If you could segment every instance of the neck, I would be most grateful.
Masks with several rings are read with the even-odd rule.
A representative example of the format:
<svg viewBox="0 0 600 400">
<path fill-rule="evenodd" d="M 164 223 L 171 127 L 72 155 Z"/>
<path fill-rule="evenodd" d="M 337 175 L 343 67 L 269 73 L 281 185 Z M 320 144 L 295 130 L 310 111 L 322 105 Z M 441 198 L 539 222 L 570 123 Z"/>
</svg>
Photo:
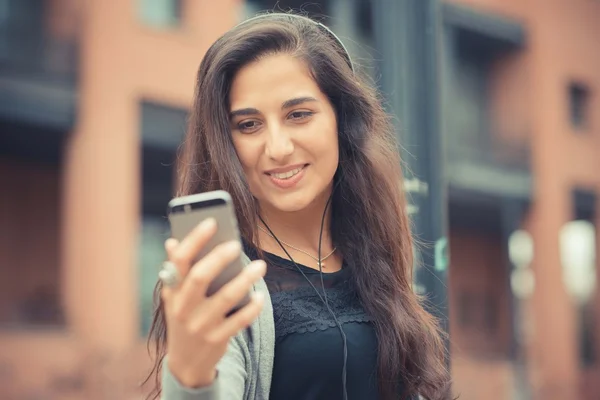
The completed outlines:
<svg viewBox="0 0 600 400">
<path fill-rule="evenodd" d="M 285 212 L 269 207 L 261 206 L 261 216 L 276 237 L 280 240 L 314 254 L 317 255 L 319 247 L 319 240 L 321 232 L 321 226 L 326 203 L 329 198 L 327 194 L 323 199 L 316 200 L 308 207 L 302 210 L 293 212 Z M 321 255 L 326 254 L 333 249 L 331 234 L 331 205 L 329 205 L 324 218 L 321 246 Z M 272 252 L 279 253 L 280 248 L 276 241 L 263 231 L 259 230 L 259 236 L 260 244 L 263 249 Z M 259 224 L 268 231 L 268 229 L 258 220 Z"/>
</svg>

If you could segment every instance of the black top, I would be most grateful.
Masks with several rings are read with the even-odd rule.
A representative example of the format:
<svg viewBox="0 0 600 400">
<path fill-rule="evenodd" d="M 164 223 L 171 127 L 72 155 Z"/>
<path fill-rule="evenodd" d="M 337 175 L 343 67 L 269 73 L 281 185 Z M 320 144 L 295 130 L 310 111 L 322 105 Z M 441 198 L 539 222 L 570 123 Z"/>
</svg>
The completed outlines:
<svg viewBox="0 0 600 400">
<path fill-rule="evenodd" d="M 292 262 L 266 252 L 267 271 L 265 280 L 272 300 L 276 334 L 274 366 L 269 400 L 301 400 L 319 399 L 342 400 L 343 340 L 340 331 L 331 315 L 315 290 Z M 344 267 L 339 271 L 332 273 L 323 273 L 323 282 L 329 306 L 341 324 L 347 340 L 347 387 L 348 399 L 378 399 L 377 378 L 377 338 L 369 317 L 365 312 L 349 280 L 349 269 Z M 322 296 L 323 290 L 319 271 L 305 266 L 298 265 Z M 245 249 L 251 259 L 258 258 L 255 250 Z"/>
</svg>

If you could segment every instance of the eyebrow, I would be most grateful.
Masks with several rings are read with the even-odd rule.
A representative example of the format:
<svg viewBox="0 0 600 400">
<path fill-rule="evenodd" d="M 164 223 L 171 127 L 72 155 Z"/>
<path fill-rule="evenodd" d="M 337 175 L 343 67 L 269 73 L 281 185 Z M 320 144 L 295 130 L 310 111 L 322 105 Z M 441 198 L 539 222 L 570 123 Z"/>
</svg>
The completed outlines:
<svg viewBox="0 0 600 400">
<path fill-rule="evenodd" d="M 254 108 L 243 108 L 245 109 L 240 109 L 230 112 L 230 118 L 232 119 L 237 116 L 246 116 L 259 114 L 258 110 Z"/>
<path fill-rule="evenodd" d="M 282 110 L 289 108 L 308 102 L 319 102 L 316 98 L 309 96 L 301 97 L 286 100 L 282 105 Z M 237 116 L 246 116 L 259 114 L 259 111 L 255 108 L 243 108 L 245 109 L 240 109 L 230 112 L 230 118 L 233 118 Z"/>
<path fill-rule="evenodd" d="M 308 96 L 303 97 L 295 98 L 285 101 L 282 105 L 282 109 L 286 109 L 289 108 L 308 102 L 315 102 L 319 101 L 316 98 Z"/>
</svg>

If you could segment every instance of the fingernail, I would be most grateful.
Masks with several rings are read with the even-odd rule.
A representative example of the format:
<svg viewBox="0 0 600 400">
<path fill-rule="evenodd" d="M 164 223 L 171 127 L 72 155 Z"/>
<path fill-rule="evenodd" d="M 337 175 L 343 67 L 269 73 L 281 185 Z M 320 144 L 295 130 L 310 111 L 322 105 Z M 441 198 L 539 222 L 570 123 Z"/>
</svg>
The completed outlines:
<svg viewBox="0 0 600 400">
<path fill-rule="evenodd" d="M 210 217 L 202 221 L 200 225 L 201 229 L 209 229 L 216 225 L 216 221 L 214 218 Z"/>
<path fill-rule="evenodd" d="M 241 244 L 237 241 L 233 241 L 226 244 L 226 251 L 232 253 L 237 253 L 241 251 Z"/>
<path fill-rule="evenodd" d="M 261 274 L 259 275 L 263 275 L 266 270 L 266 264 L 265 262 L 261 260 L 257 260 L 248 266 L 248 268 L 250 268 L 252 272 L 259 273 Z"/>
<path fill-rule="evenodd" d="M 165 241 L 165 247 L 168 249 L 172 247 L 174 247 L 178 245 L 178 240 L 174 238 L 170 238 Z"/>
</svg>

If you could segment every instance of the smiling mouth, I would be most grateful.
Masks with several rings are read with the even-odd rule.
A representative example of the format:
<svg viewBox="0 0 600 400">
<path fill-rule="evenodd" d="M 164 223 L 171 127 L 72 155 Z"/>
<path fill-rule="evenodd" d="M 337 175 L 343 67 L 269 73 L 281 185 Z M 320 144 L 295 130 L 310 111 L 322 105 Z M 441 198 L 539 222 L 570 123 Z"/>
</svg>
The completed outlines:
<svg viewBox="0 0 600 400">
<path fill-rule="evenodd" d="M 267 176 L 268 175 L 279 180 L 286 180 L 290 179 L 302 171 L 306 166 L 307 165 L 303 165 L 303 166 L 293 169 L 293 170 L 282 173 L 267 173 Z"/>
<path fill-rule="evenodd" d="M 276 178 L 277 179 L 286 180 L 291 178 L 299 173 L 305 167 L 301 167 L 285 173 L 275 173 L 269 174 L 272 176 Z"/>
</svg>

